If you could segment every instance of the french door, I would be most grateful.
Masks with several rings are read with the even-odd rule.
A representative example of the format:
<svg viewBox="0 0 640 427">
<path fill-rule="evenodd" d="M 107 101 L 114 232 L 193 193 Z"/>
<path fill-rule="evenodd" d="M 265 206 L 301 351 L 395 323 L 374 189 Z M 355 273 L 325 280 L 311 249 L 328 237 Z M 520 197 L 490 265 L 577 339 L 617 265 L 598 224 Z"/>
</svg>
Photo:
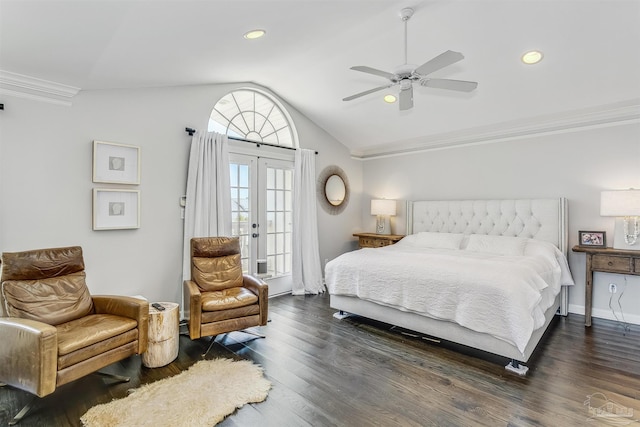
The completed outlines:
<svg viewBox="0 0 640 427">
<path fill-rule="evenodd" d="M 290 292 L 292 287 L 291 272 L 292 256 L 291 252 L 292 242 L 293 171 L 293 162 L 241 154 L 230 154 L 230 165 L 232 216 L 232 234 L 240 238 L 243 272 L 260 277 L 269 284 L 269 296 Z"/>
</svg>

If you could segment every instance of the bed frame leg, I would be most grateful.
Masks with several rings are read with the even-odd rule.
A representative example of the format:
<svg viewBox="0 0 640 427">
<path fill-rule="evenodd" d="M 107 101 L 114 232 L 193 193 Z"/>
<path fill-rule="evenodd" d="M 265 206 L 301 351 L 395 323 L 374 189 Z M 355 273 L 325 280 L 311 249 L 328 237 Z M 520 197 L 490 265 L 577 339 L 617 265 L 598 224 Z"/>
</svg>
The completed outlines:
<svg viewBox="0 0 640 427">
<path fill-rule="evenodd" d="M 339 311 L 333 314 L 333 317 L 337 319 L 341 320 L 345 318 L 350 316 L 350 314 L 342 310 Z"/>
<path fill-rule="evenodd" d="M 526 376 L 527 373 L 529 369 L 527 366 L 521 364 L 517 360 L 513 359 L 511 359 L 510 363 L 505 366 L 505 369 L 518 375 L 522 376 Z"/>
</svg>

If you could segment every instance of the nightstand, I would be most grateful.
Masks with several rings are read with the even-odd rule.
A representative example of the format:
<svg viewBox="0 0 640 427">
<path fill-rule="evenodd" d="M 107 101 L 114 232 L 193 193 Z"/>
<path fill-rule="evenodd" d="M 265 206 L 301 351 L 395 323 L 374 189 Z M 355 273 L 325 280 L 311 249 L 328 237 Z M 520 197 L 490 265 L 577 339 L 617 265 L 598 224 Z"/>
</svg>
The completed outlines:
<svg viewBox="0 0 640 427">
<path fill-rule="evenodd" d="M 391 245 L 397 242 L 402 239 L 405 235 L 385 235 L 373 233 L 355 233 L 352 235 L 359 238 L 359 248 L 375 248 L 387 246 Z"/>
<path fill-rule="evenodd" d="M 575 252 L 582 252 L 586 253 L 586 272 L 585 295 L 585 326 L 591 326 L 592 297 L 593 283 L 593 271 L 612 273 L 635 275 L 640 275 L 640 251 L 628 250 L 622 250 L 610 248 L 594 248 L 576 245 L 571 249 Z"/>
</svg>

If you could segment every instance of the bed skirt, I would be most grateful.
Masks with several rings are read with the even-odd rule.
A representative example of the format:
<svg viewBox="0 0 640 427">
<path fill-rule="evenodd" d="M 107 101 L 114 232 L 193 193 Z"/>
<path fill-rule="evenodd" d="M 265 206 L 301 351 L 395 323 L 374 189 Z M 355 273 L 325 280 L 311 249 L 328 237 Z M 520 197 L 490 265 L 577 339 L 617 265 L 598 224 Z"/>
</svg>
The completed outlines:
<svg viewBox="0 0 640 427">
<path fill-rule="evenodd" d="M 553 304 L 545 313 L 545 322 L 543 326 L 533 331 L 532 335 L 522 354 L 516 346 L 505 341 L 484 333 L 477 332 L 452 322 L 434 319 L 410 312 L 349 296 L 335 295 L 330 295 L 330 306 L 335 309 L 356 315 L 372 319 L 444 340 L 460 344 L 521 362 L 527 362 L 556 314 L 560 314 L 561 303 L 567 291 L 564 285 Z M 563 309 L 561 314 L 566 315 Z"/>
</svg>

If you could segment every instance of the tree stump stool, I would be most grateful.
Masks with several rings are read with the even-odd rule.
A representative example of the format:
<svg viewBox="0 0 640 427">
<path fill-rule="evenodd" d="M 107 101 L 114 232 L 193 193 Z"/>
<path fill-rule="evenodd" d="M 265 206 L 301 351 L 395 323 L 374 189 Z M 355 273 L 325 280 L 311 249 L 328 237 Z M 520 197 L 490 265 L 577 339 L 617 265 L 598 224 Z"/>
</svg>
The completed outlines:
<svg viewBox="0 0 640 427">
<path fill-rule="evenodd" d="M 179 304 L 170 302 L 161 302 L 160 304 L 166 309 L 161 312 L 150 305 L 149 309 L 148 347 L 146 352 L 141 355 L 143 365 L 149 368 L 161 367 L 170 363 L 177 357 L 179 348 Z"/>
</svg>

